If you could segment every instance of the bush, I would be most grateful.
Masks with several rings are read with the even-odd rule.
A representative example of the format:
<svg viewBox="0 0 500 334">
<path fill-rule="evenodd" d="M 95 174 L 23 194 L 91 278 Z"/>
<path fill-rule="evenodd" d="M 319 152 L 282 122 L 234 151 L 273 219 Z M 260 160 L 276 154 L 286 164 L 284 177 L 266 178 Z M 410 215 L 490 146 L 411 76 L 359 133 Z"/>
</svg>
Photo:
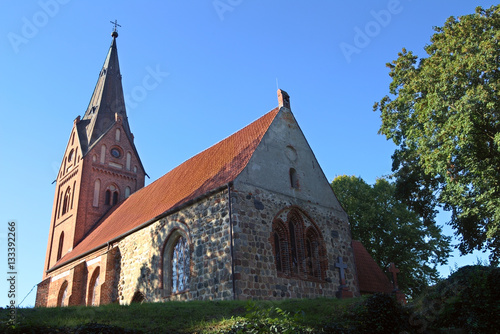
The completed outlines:
<svg viewBox="0 0 500 334">
<path fill-rule="evenodd" d="M 355 330 L 356 333 L 397 333 L 410 330 L 408 321 L 409 317 L 409 312 L 400 303 L 396 301 L 395 297 L 387 294 L 377 293 L 366 299 L 362 305 L 354 313 L 356 323 Z"/>
<path fill-rule="evenodd" d="M 500 268 L 475 265 L 462 267 L 443 281 L 431 288 L 418 299 L 417 310 L 421 324 L 431 329 L 448 328 L 459 328 L 464 330 L 468 333 L 495 333 L 500 327 L 500 320 L 498 316 L 500 312 Z"/>
<path fill-rule="evenodd" d="M 305 333 L 311 332 L 306 327 L 301 324 L 303 317 L 302 311 L 297 311 L 294 313 L 289 312 L 277 307 L 264 308 L 258 307 L 255 302 L 249 301 L 246 307 L 247 312 L 243 318 L 235 322 L 226 333 L 231 334 L 248 333 L 252 334 L 269 333 L 282 333 L 286 334 Z"/>
</svg>

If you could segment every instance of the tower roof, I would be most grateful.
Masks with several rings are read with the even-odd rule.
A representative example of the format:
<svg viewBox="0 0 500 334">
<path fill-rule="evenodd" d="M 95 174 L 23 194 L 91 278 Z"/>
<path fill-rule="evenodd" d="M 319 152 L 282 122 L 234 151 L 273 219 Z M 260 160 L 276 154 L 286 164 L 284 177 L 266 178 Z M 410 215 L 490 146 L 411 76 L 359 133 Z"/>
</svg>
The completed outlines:
<svg viewBox="0 0 500 334">
<path fill-rule="evenodd" d="M 99 77 L 87 109 L 79 124 L 79 132 L 84 156 L 88 151 L 99 139 L 104 134 L 110 129 L 115 122 L 117 116 L 121 117 L 126 134 L 133 144 L 133 137 L 130 131 L 125 107 L 125 103 L 123 91 L 116 43 L 117 33 L 113 33 L 111 45 L 99 75 Z"/>
</svg>

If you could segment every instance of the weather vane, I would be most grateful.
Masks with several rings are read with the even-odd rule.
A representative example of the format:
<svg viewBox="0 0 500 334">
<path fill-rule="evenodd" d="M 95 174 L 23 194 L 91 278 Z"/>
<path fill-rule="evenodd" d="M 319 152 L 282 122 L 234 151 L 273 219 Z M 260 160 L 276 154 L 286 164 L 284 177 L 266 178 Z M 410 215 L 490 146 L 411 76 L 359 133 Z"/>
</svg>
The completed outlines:
<svg viewBox="0 0 500 334">
<path fill-rule="evenodd" d="M 117 27 L 121 27 L 122 26 L 118 24 L 116 19 L 114 22 L 112 21 L 109 22 L 112 23 L 114 25 L 114 29 L 113 32 L 117 32 Z"/>
</svg>

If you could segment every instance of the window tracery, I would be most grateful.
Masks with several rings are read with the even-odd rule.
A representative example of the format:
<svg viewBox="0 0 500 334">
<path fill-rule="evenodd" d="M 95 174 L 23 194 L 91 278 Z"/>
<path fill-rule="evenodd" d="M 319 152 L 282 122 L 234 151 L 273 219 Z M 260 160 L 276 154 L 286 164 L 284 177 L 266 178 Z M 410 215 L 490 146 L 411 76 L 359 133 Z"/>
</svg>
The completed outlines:
<svg viewBox="0 0 500 334">
<path fill-rule="evenodd" d="M 181 293 L 189 290 L 191 263 L 190 245 L 188 240 L 184 233 L 178 229 L 177 229 L 172 232 L 165 245 L 162 258 L 163 278 L 163 287 L 165 296 Z"/>
</svg>

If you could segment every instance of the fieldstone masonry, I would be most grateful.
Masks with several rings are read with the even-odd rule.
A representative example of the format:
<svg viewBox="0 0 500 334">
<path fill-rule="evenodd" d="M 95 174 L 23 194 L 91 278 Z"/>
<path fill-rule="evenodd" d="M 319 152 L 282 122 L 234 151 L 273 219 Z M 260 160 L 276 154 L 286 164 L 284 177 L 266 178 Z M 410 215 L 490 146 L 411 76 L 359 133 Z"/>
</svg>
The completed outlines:
<svg viewBox="0 0 500 334">
<path fill-rule="evenodd" d="M 227 195 L 227 189 L 215 194 L 160 220 L 120 241 L 117 246 L 120 250 L 121 256 L 121 270 L 118 288 L 119 303 L 130 303 L 134 294 L 138 291 L 142 293 L 147 301 L 156 302 L 168 300 L 219 300 L 232 298 L 231 264 L 230 251 L 229 218 Z M 191 263 L 189 290 L 183 293 L 170 295 L 164 288 L 163 277 L 164 273 L 163 261 L 169 261 L 163 258 L 162 252 L 169 237 L 173 230 L 182 230 L 190 241 Z"/>
<path fill-rule="evenodd" d="M 238 299 L 270 299 L 295 298 L 335 297 L 340 284 L 339 271 L 334 267 L 336 256 L 343 256 L 348 266 L 346 270 L 347 286 L 352 293 L 357 293 L 355 278 L 354 260 L 351 245 L 350 231 L 347 221 L 338 218 L 342 213 L 331 209 L 305 202 L 277 193 L 272 193 L 260 188 L 244 185 L 240 191 L 235 191 L 233 202 L 233 217 L 235 237 L 235 267 L 237 294 Z M 326 250 L 325 258 L 321 259 L 326 265 L 323 279 L 294 277 L 284 277 L 277 272 L 273 247 L 271 240 L 273 219 L 278 215 L 285 215 L 291 207 L 297 208 L 308 215 L 321 232 Z M 305 226 L 313 224 L 313 222 L 305 220 Z"/>
</svg>

